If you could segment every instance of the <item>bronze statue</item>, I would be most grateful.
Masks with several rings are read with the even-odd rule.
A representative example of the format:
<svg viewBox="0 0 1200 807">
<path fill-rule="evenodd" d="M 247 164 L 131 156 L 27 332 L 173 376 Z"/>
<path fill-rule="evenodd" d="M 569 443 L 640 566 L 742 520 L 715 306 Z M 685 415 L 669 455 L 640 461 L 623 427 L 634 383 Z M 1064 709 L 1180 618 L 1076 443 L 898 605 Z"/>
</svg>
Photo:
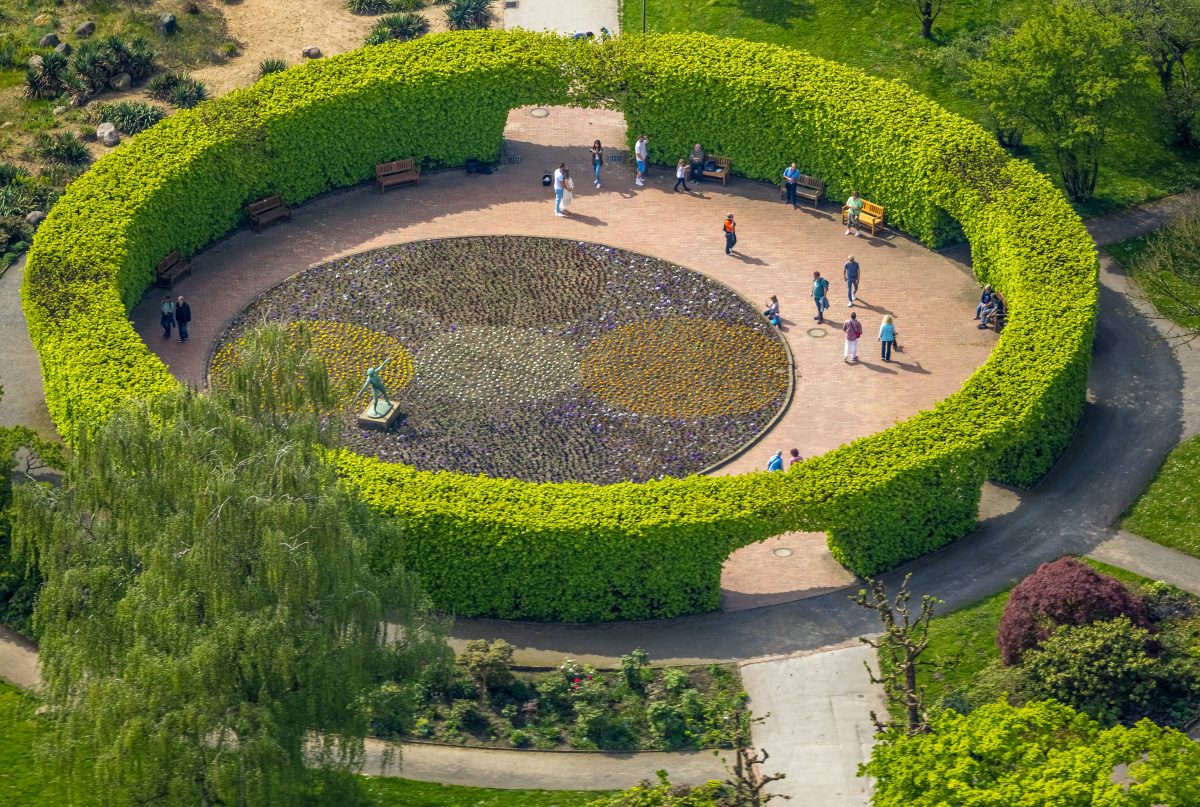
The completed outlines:
<svg viewBox="0 0 1200 807">
<path fill-rule="evenodd" d="M 390 356 L 377 367 L 369 367 L 366 373 L 366 380 L 355 397 L 355 400 L 370 388 L 372 393 L 371 415 L 375 417 L 382 417 L 391 411 L 393 405 L 387 395 L 381 374 L 386 365 L 391 361 Z M 378 411 L 378 403 L 381 396 L 388 406 L 382 413 Z"/>
</svg>

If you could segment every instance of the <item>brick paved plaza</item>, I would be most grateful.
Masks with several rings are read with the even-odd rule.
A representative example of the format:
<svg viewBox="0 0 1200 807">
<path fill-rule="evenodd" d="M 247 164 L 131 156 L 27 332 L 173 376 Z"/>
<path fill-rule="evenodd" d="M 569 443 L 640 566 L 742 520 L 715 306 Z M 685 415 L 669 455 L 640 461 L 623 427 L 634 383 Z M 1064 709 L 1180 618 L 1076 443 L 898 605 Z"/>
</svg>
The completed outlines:
<svg viewBox="0 0 1200 807">
<path fill-rule="evenodd" d="M 187 296 L 195 314 L 189 344 L 163 340 L 157 323 L 161 290 L 151 289 L 131 315 L 140 334 L 179 378 L 203 388 L 210 350 L 228 322 L 258 295 L 294 273 L 333 258 L 399 242 L 439 237 L 510 233 L 578 239 L 619 246 L 681 264 L 727 283 L 758 305 L 775 293 L 781 301 L 786 337 L 796 362 L 796 393 L 790 408 L 764 439 L 718 473 L 741 473 L 763 469 L 774 450 L 797 447 L 805 458 L 878 431 L 931 406 L 954 391 L 987 356 L 997 336 L 975 328 L 971 316 L 979 295 L 976 282 L 961 266 L 893 232 L 878 238 L 844 237 L 835 204 L 795 211 L 780 202 L 777 188 L 734 178 L 726 188 L 710 181 L 694 186 L 692 194 L 673 193 L 673 170 L 653 166 L 646 187 L 634 186 L 623 117 L 617 112 L 555 108 L 544 119 L 531 116 L 527 108 L 512 111 L 506 133 L 506 156 L 521 159 L 489 175 L 468 175 L 458 170 L 426 175 L 421 185 L 378 195 L 370 185 L 331 194 L 297 209 L 294 220 L 257 234 L 242 229 L 194 258 L 194 274 L 176 285 L 175 293 Z M 852 582 L 852 576 L 831 559 L 821 534 L 787 534 L 740 550 L 727 562 L 723 579 L 725 608 L 735 610 L 811 596 Z M 848 311 L 841 267 L 851 252 L 863 268 L 857 312 L 865 327 L 859 365 L 843 364 L 841 324 Z M 563 161 L 576 177 L 576 200 L 569 218 L 554 217 L 552 196 L 539 179 Z M 816 327 L 809 290 L 814 269 L 830 279 L 831 308 L 824 326 Z M 588 148 L 599 137 L 609 154 L 625 154 L 626 162 L 606 166 L 601 190 L 592 186 Z M 880 361 L 876 337 L 883 314 L 895 316 L 900 351 L 889 365 Z M 739 241 L 734 256 L 725 256 L 720 224 L 730 210 L 736 214 Z M 780 155 L 780 171 L 791 158 Z"/>
</svg>

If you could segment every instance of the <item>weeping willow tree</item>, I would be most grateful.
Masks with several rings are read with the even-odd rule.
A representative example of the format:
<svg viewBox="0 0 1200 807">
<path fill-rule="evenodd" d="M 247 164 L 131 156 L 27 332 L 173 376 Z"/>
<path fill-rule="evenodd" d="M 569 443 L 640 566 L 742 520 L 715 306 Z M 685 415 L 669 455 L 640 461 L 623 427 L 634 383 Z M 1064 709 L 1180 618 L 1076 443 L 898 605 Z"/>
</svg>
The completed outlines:
<svg viewBox="0 0 1200 807">
<path fill-rule="evenodd" d="M 52 730 L 44 752 L 69 783 L 73 803 L 115 805 L 288 805 L 307 800 L 315 786 L 328 804 L 348 801 L 336 795 L 362 760 L 367 721 L 361 703 L 366 692 L 383 679 L 405 683 L 426 665 L 445 661 L 444 624 L 432 615 L 417 585 L 399 568 L 382 566 L 380 547 L 401 537 L 340 484 L 325 459 L 333 427 L 319 414 L 332 405 L 334 391 L 306 336 L 274 327 L 249 340 L 225 386 L 208 397 L 185 391 L 121 412 L 80 447 L 59 489 L 22 486 L 18 495 L 20 545 L 46 577 L 35 612 Z"/>
</svg>

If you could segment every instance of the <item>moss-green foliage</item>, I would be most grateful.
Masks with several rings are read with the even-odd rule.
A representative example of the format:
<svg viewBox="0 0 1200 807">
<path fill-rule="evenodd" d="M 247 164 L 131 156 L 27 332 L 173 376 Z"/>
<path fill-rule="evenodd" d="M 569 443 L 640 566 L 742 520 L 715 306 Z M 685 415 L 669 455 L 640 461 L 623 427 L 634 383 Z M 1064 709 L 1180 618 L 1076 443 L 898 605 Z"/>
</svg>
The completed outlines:
<svg viewBox="0 0 1200 807">
<path fill-rule="evenodd" d="M 873 574 L 950 542 L 974 529 L 980 486 L 987 476 L 1027 485 L 1045 473 L 1069 439 L 1083 404 L 1097 290 L 1095 253 L 1087 234 L 1058 191 L 1026 163 L 1009 160 L 985 131 L 899 86 L 784 48 L 692 35 L 592 45 L 527 33 L 469 32 L 374 47 L 266 77 L 254 86 L 173 117 L 96 164 L 43 223 L 29 261 L 23 294 L 31 334 L 42 358 L 48 406 L 60 431 L 72 438 L 128 398 L 155 395 L 176 383 L 129 326 L 125 313 L 150 283 L 154 262 L 176 247 L 188 255 L 239 224 L 243 204 L 271 192 L 297 203 L 328 189 L 364 181 L 378 161 L 412 155 L 433 166 L 497 155 L 508 109 L 519 104 L 617 103 L 627 112 L 633 136 L 647 128 L 657 160 L 675 159 L 696 139 L 731 156 L 736 173 L 772 179 L 791 158 L 841 192 L 852 186 L 889 208 L 889 219 L 933 244 L 961 229 L 971 241 L 976 273 L 1005 292 L 1012 314 L 1004 335 L 985 365 L 954 395 L 898 426 L 798 465 L 790 473 L 660 480 L 640 485 L 540 484 L 417 471 L 347 454 L 337 458 L 341 469 L 374 505 L 403 521 L 407 537 L 396 549 L 440 605 L 460 614 L 564 620 L 606 620 L 672 616 L 717 608 L 721 565 L 733 549 L 788 530 L 826 531 L 836 558 L 858 574 Z"/>
</svg>

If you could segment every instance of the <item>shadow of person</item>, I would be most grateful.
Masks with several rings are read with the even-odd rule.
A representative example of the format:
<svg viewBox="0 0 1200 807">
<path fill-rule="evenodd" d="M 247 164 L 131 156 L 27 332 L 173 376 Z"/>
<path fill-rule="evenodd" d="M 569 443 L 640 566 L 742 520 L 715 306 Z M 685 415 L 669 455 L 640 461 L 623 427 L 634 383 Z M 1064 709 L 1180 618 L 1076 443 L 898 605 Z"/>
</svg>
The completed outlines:
<svg viewBox="0 0 1200 807">
<path fill-rule="evenodd" d="M 566 219 L 572 221 L 578 222 L 590 226 L 608 226 L 607 222 L 596 217 L 584 215 L 573 211 L 567 213 Z"/>
<path fill-rule="evenodd" d="M 766 266 L 767 264 L 764 260 L 750 257 L 734 249 L 730 254 L 734 257 L 743 262 L 751 265 Z"/>
<path fill-rule="evenodd" d="M 893 369 L 886 364 L 878 364 L 864 361 L 860 358 L 857 364 L 873 372 L 887 374 L 898 374 L 897 370 Z"/>
</svg>

